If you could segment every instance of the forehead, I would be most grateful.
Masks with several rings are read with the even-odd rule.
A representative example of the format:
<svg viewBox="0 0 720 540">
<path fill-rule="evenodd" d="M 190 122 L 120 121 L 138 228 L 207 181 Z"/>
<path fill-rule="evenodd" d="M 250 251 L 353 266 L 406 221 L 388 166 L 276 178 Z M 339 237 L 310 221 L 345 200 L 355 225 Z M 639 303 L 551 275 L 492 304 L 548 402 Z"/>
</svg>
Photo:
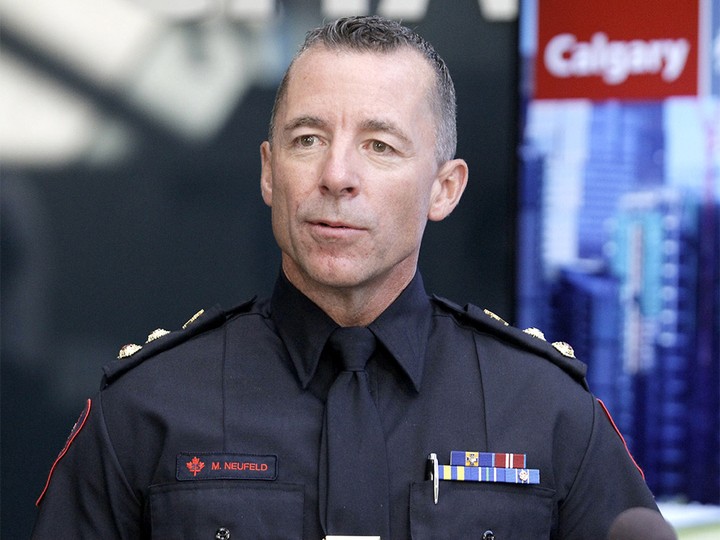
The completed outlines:
<svg viewBox="0 0 720 540">
<path fill-rule="evenodd" d="M 323 46 L 316 46 L 301 54 L 295 61 L 290 70 L 281 110 L 287 115 L 308 112 L 298 109 L 343 107 L 343 112 L 376 111 L 416 114 L 430 109 L 430 97 L 433 89 L 434 73 L 427 60 L 418 52 L 408 47 L 389 52 L 342 50 L 330 50 Z"/>
</svg>

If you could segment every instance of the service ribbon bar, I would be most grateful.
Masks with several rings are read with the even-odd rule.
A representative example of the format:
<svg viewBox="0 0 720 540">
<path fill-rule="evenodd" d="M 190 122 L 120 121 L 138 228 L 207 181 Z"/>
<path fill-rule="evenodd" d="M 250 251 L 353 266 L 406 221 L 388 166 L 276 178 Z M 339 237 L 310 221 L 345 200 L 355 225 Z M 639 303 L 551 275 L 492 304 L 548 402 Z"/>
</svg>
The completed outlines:
<svg viewBox="0 0 720 540">
<path fill-rule="evenodd" d="M 450 465 L 455 466 L 484 467 L 489 467 L 515 469 L 526 469 L 526 454 L 506 453 L 475 452 L 451 451 Z"/>
<path fill-rule="evenodd" d="M 488 467 L 472 467 L 460 465 L 439 465 L 438 470 L 439 480 L 463 481 L 489 482 L 523 484 L 540 484 L 540 469 L 514 468 Z"/>
</svg>

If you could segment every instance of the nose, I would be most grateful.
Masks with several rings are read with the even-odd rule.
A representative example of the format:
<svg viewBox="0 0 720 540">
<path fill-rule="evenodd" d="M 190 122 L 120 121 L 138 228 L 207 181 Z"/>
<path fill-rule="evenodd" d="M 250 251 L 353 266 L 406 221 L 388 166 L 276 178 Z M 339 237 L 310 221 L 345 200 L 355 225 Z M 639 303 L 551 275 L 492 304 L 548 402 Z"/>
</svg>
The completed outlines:
<svg viewBox="0 0 720 540">
<path fill-rule="evenodd" d="M 323 194 L 331 195 L 336 197 L 349 196 L 353 196 L 357 193 L 360 186 L 359 181 L 357 156 L 351 144 L 346 144 L 341 141 L 334 141 L 326 155 L 326 159 L 321 173 L 320 184 L 320 188 Z"/>
</svg>

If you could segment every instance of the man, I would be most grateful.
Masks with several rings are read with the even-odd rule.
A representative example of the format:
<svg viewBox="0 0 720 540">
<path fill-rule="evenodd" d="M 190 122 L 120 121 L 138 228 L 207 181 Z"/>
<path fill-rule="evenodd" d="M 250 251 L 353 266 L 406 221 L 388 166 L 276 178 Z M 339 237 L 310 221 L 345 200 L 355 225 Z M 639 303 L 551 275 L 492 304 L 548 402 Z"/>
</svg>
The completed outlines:
<svg viewBox="0 0 720 540">
<path fill-rule="evenodd" d="M 227 312 L 214 310 L 200 314 L 177 332 L 153 331 L 146 345 L 124 347 L 120 360 L 106 367 L 102 390 L 85 408 L 55 465 L 39 503 L 36 538 L 319 538 L 335 535 L 361 535 L 387 538 L 604 538 L 617 515 L 634 506 L 656 510 L 653 498 L 605 412 L 585 387 L 584 368 L 566 345 L 543 342 L 539 331 L 521 332 L 470 305 L 466 310 L 426 294 L 416 264 L 426 220 L 441 220 L 453 211 L 465 188 L 468 172 L 465 162 L 455 158 L 455 96 L 447 68 L 429 44 L 408 29 L 382 18 L 345 18 L 310 33 L 289 68 L 277 94 L 268 141 L 261 145 L 263 199 L 272 209 L 272 227 L 282 253 L 282 267 L 271 300 L 247 303 Z M 341 330 L 352 347 L 369 337 L 369 363 L 349 366 Z M 450 467 L 452 451 L 460 452 L 462 464 Z"/>
</svg>

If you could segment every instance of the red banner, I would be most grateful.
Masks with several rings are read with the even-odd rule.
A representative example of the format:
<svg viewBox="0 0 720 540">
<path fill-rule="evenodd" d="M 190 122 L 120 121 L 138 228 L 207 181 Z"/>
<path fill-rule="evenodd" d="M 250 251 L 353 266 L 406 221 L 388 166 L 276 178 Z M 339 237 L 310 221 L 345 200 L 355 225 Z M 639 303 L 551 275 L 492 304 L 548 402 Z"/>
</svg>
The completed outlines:
<svg viewBox="0 0 720 540">
<path fill-rule="evenodd" d="M 585 98 L 597 100 L 617 98 L 624 99 L 661 99 L 668 96 L 696 95 L 698 91 L 698 66 L 699 0 L 539 0 L 538 5 L 538 45 L 535 63 L 537 84 L 535 95 L 537 99 Z"/>
</svg>

